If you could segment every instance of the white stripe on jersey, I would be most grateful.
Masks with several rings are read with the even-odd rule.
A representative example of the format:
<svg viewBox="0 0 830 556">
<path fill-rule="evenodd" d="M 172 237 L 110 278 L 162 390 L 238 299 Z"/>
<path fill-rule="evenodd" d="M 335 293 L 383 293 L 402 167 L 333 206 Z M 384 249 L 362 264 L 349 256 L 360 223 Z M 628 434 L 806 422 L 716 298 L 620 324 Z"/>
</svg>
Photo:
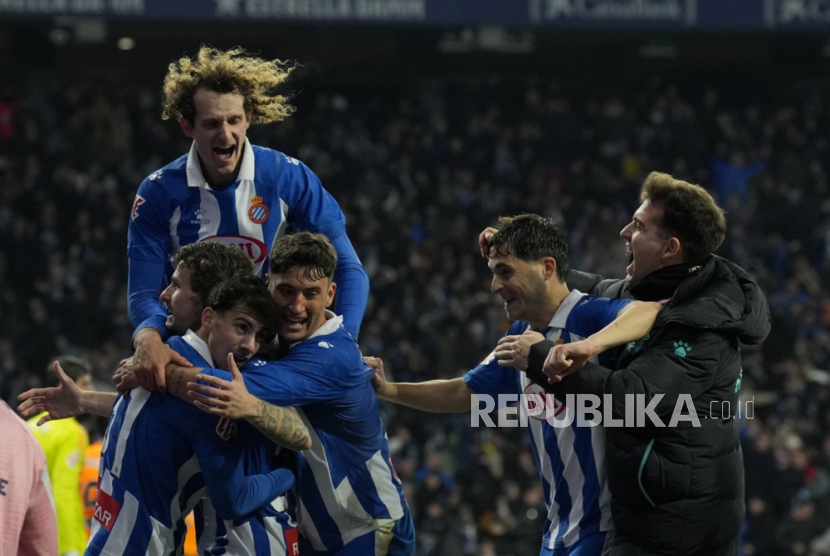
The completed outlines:
<svg viewBox="0 0 830 556">
<path fill-rule="evenodd" d="M 206 492 L 206 488 L 203 486 L 191 495 L 189 499 L 185 501 L 185 508 L 181 507 L 179 497 L 174 497 L 171 501 L 169 509 L 172 524 L 176 524 L 185 515 L 191 511 Z M 201 473 L 201 468 L 197 457 L 195 454 L 179 468 L 177 476 L 177 492 L 183 493 L 186 486 L 193 476 Z"/>
<path fill-rule="evenodd" d="M 285 231 L 287 227 L 288 223 L 288 204 L 281 198 L 279 198 L 280 204 L 281 217 L 280 222 L 269 250 L 269 253 L 273 251 L 274 244 L 281 238 L 285 235 Z"/>
<path fill-rule="evenodd" d="M 137 499 L 127 491 L 124 492 L 124 500 L 114 524 L 101 551 L 101 556 L 109 555 L 120 556 L 126 551 L 131 534 L 135 524 L 139 506 Z M 111 487 L 111 477 L 109 477 L 110 481 Z M 93 523 L 97 523 L 96 519 Z"/>
<path fill-rule="evenodd" d="M 297 408 L 301 418 L 306 425 L 311 436 L 312 448 L 303 452 L 328 515 L 335 523 L 344 545 L 358 537 L 377 529 L 379 524 L 387 523 L 394 520 L 388 519 L 374 520 L 361 505 L 351 486 L 347 476 L 335 488 L 328 460 L 323 445 L 301 408 Z M 299 526 L 303 533 L 311 542 L 314 550 L 327 550 L 320 537 L 301 499 L 300 508 Z M 378 483 L 381 478 L 372 472 L 371 476 L 376 489 L 380 493 L 384 486 Z M 387 484 L 391 485 L 391 474 L 386 475 Z M 390 513 L 393 517 L 402 514 Z M 367 468 L 372 459 L 366 462 Z M 398 508 L 403 509 L 398 503 Z"/>
<path fill-rule="evenodd" d="M 169 252 L 169 262 L 172 264 L 175 260 L 175 255 L 181 247 L 181 241 L 177 233 L 178 227 L 181 217 L 181 207 L 177 206 L 172 214 L 168 224 L 169 226 L 169 233 L 171 240 L 171 246 Z"/>
<path fill-rule="evenodd" d="M 265 530 L 266 530 L 269 543 L 269 553 L 273 556 L 283 556 L 288 554 L 284 531 L 282 525 L 276 517 L 268 516 L 262 519 Z"/>
<path fill-rule="evenodd" d="M 252 205 L 252 198 L 258 195 L 253 181 L 246 180 L 242 180 L 237 187 L 234 193 L 235 197 L 237 223 L 239 235 L 254 238 L 264 245 L 263 225 L 254 223 L 249 216 L 249 211 Z M 261 262 L 255 263 L 254 274 L 259 276 L 267 256 Z M 282 219 L 281 225 L 285 223 L 285 219 Z"/>
<path fill-rule="evenodd" d="M 234 528 L 233 521 L 228 520 L 224 520 L 225 527 L 228 532 L 228 543 L 226 547 L 226 554 L 236 556 L 256 556 L 254 550 L 255 544 L 253 534 L 251 529 L 250 520 Z"/>
<path fill-rule="evenodd" d="M 580 532 L 579 522 L 583 515 L 583 497 L 584 475 L 574 449 L 574 430 L 570 427 L 564 427 L 557 430 L 557 441 L 563 466 L 563 477 L 567 484 L 571 501 L 571 510 L 568 517 L 568 528 L 564 535 L 563 540 L 565 546 L 570 546 L 573 541 L 577 540 Z"/>
<path fill-rule="evenodd" d="M 136 387 L 130 393 L 130 402 L 125 412 L 123 422 L 118 435 L 116 450 L 111 469 L 112 475 L 119 478 L 127 444 L 135 421 L 150 396 L 151 393 L 141 387 Z"/>
<path fill-rule="evenodd" d="M 376 487 L 379 497 L 386 507 L 390 516 L 400 515 L 405 511 L 401 503 L 400 496 L 394 484 L 396 480 L 392 475 L 388 464 L 383 458 L 381 451 L 379 449 L 366 464 L 368 470 Z"/>
<path fill-rule="evenodd" d="M 150 518 L 153 528 L 153 532 L 148 544 L 146 552 L 147 555 L 160 554 L 170 554 L 174 552 L 176 548 L 174 545 L 173 531 L 151 516 Z"/>
<path fill-rule="evenodd" d="M 217 235 L 221 221 L 221 213 L 218 200 L 210 190 L 200 187 L 198 189 L 200 197 L 199 210 L 205 211 L 200 220 L 198 236 L 199 241 L 205 238 Z"/>
</svg>

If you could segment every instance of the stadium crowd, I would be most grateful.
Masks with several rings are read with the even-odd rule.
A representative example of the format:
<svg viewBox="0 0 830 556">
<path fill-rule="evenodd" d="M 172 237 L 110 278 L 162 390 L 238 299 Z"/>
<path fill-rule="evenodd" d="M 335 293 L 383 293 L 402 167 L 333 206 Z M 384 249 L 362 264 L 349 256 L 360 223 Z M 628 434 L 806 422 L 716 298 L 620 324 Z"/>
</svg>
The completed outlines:
<svg viewBox="0 0 830 556">
<path fill-rule="evenodd" d="M 422 81 L 403 91 L 365 87 L 360 92 L 315 85 L 293 99 L 299 110 L 284 123 L 248 131 L 253 143 L 278 149 L 309 164 L 346 213 L 350 237 L 370 277 L 370 298 L 360 337 L 363 353 L 384 357 L 388 373 L 400 382 L 457 377 L 476 364 L 506 330 L 503 308 L 489 289 L 489 272 L 477 249 L 477 234 L 499 216 L 534 211 L 557 219 L 570 235 L 571 267 L 621 277 L 624 266 L 624 241 L 610 241 L 628 221 L 640 184 L 650 170 L 664 171 L 711 189 L 727 212 L 729 235 L 718 253 L 737 262 L 759 281 L 771 304 L 774 330 L 762 348 L 745 352 L 741 411 L 748 505 L 743 550 L 745 555 L 830 554 L 830 147 L 826 133 L 830 119 L 830 82 L 783 83 L 778 97 L 729 99 L 715 86 L 703 90 L 651 80 L 636 89 L 577 91 L 535 76 L 519 82 L 483 77 Z M 59 353 L 75 353 L 90 361 L 99 380 L 107 380 L 129 349 L 132 330 L 126 315 L 126 231 L 135 189 L 144 177 L 190 147 L 175 123 L 162 123 L 157 91 L 88 83 L 66 83 L 38 80 L 0 91 L 0 312 L 0 396 L 10 402 L 22 391 L 48 381 L 47 363 Z M 471 554 L 510 556 L 536 553 L 545 516 L 542 491 L 526 435 L 513 429 L 470 428 L 470 415 L 432 415 L 384 404 L 393 460 L 413 510 L 420 556 Z"/>
</svg>

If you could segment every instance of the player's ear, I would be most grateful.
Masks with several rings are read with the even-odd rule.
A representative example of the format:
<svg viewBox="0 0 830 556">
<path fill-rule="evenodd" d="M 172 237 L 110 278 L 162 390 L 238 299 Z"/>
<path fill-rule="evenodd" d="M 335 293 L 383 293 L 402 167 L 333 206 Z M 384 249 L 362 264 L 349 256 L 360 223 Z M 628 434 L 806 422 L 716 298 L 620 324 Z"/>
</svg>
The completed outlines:
<svg viewBox="0 0 830 556">
<path fill-rule="evenodd" d="M 545 280 L 548 280 L 552 278 L 556 278 L 557 262 L 553 257 L 545 257 L 543 260 L 543 275 Z"/>
<path fill-rule="evenodd" d="M 330 307 L 333 301 L 336 290 L 336 283 L 331 281 L 327 292 L 326 307 Z"/>
<path fill-rule="evenodd" d="M 202 325 L 206 330 L 210 330 L 214 320 L 215 312 L 211 307 L 205 307 L 202 313 L 201 320 Z"/>
<path fill-rule="evenodd" d="M 192 139 L 194 136 L 194 132 L 192 123 L 187 120 L 183 115 L 179 119 L 179 124 L 186 136 Z"/>
</svg>

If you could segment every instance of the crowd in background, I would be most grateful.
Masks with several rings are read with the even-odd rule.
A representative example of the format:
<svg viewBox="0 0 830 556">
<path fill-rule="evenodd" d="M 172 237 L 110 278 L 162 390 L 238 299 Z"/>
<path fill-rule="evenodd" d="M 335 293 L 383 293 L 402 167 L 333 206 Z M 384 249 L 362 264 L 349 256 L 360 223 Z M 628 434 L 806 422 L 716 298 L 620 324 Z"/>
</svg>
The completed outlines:
<svg viewBox="0 0 830 556">
<path fill-rule="evenodd" d="M 458 377 L 488 354 L 507 327 L 500 299 L 489 291 L 489 271 L 477 248 L 477 233 L 500 216 L 534 211 L 556 219 L 569 234 L 571 267 L 618 278 L 625 272 L 624 243 L 617 235 L 636 207 L 639 185 L 650 170 L 664 171 L 710 189 L 727 211 L 729 234 L 719 253 L 746 268 L 764 288 L 773 314 L 773 331 L 762 348 L 745 352 L 742 387 L 747 503 L 744 555 L 830 554 L 830 136 L 830 82 L 782 83 L 775 95 L 733 102 L 723 98 L 718 85 L 694 89 L 655 80 L 609 92 L 571 90 L 543 77 L 503 80 L 485 76 L 423 80 L 404 88 L 310 86 L 294 99 L 298 112 L 282 124 L 250 128 L 253 143 L 278 149 L 310 165 L 347 214 L 348 233 L 370 277 L 371 295 L 359 340 L 364 354 L 381 356 L 395 381 Z M 76 353 L 90 361 L 99 380 L 108 380 L 120 359 L 128 355 L 132 330 L 126 316 L 126 228 L 135 190 L 145 176 L 190 149 L 176 123 L 161 121 L 158 91 L 39 79 L 0 89 L 0 315 L 0 396 L 11 402 L 19 392 L 48 380 L 47 363 L 60 353 Z M 384 404 L 393 462 L 406 486 L 416 525 L 420 556 L 537 554 L 545 515 L 542 489 L 525 431 L 470 427 L 470 415 L 432 415 Z"/>
</svg>

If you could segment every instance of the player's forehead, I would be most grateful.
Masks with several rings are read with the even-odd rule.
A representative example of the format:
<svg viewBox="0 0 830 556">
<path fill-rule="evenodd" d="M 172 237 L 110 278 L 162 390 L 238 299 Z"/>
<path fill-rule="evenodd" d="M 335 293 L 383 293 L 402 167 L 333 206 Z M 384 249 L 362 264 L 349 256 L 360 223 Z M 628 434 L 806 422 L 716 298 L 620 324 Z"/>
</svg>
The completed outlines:
<svg viewBox="0 0 830 556">
<path fill-rule="evenodd" d="M 274 286 L 288 287 L 300 290 L 317 289 L 324 289 L 328 284 L 328 277 L 319 275 L 315 270 L 307 267 L 293 267 L 281 273 L 275 273 L 271 275 L 271 281 Z"/>
<path fill-rule="evenodd" d="M 233 324 L 246 324 L 251 327 L 254 331 L 259 331 L 262 327 L 261 323 L 249 306 L 244 303 L 239 303 L 232 308 L 223 312 L 217 312 L 217 318 L 221 319 L 223 322 Z"/>
<path fill-rule="evenodd" d="M 180 263 L 176 267 L 172 275 L 172 279 L 176 281 L 180 287 L 184 287 L 189 288 L 191 284 L 191 272 L 189 268 Z"/>
<path fill-rule="evenodd" d="M 511 254 L 496 253 L 488 258 L 488 267 L 494 272 L 501 270 L 514 270 L 527 263 Z"/>
<path fill-rule="evenodd" d="M 194 101 L 195 115 L 197 119 L 221 117 L 231 115 L 239 116 L 244 114 L 244 98 L 241 94 L 235 93 L 219 93 L 203 88 L 199 88 L 194 94 Z"/>
</svg>

